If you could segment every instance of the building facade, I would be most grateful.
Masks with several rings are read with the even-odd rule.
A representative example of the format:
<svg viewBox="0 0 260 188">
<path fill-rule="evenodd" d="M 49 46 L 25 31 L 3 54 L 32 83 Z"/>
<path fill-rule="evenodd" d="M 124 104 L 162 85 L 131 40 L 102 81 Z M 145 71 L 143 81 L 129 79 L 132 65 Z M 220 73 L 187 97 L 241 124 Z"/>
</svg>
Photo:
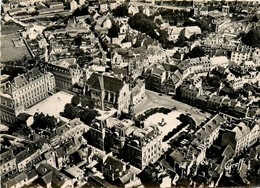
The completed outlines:
<svg viewBox="0 0 260 188">
<path fill-rule="evenodd" d="M 153 125 L 150 126 L 143 129 L 138 129 L 133 132 L 132 138 L 126 147 L 126 157 L 129 162 L 134 166 L 135 166 L 140 169 L 144 169 L 148 164 L 153 163 L 154 163 L 161 157 L 162 153 L 162 139 L 161 134 L 157 126 L 151 126 Z"/>
<path fill-rule="evenodd" d="M 61 90 L 72 90 L 72 75 L 75 69 L 76 70 L 77 68 L 76 63 L 76 59 L 74 58 L 70 58 L 66 59 L 61 59 L 54 63 L 48 65 L 51 73 L 54 75 L 56 83 L 56 87 L 58 91 Z"/>
<path fill-rule="evenodd" d="M 33 69 L 28 72 L 18 76 L 14 78 L 13 82 L 6 82 L 2 92 L 0 93 L 1 97 L 1 102 L 0 106 L 1 118 L 2 123 L 9 123 L 9 124 L 14 122 L 14 116 L 16 116 L 25 109 L 33 105 L 46 98 L 51 93 L 55 92 L 56 86 L 54 76 L 50 72 L 42 73 L 37 69 Z"/>
<path fill-rule="evenodd" d="M 0 154 L 1 159 L 0 161 L 1 177 L 2 177 L 7 174 L 12 174 L 17 172 L 16 158 L 15 157 L 12 151 L 13 150 L 8 150 Z"/>
<path fill-rule="evenodd" d="M 129 84 L 124 83 L 124 81 L 115 77 L 113 77 L 109 75 L 104 75 L 96 73 L 93 73 L 88 80 L 86 84 L 87 84 L 87 91 L 90 95 L 92 99 L 95 99 L 96 103 L 96 107 L 104 110 L 106 108 L 113 108 L 117 109 L 120 114 L 121 111 L 125 111 L 128 112 L 128 110 L 130 102 L 130 93 Z"/>
</svg>

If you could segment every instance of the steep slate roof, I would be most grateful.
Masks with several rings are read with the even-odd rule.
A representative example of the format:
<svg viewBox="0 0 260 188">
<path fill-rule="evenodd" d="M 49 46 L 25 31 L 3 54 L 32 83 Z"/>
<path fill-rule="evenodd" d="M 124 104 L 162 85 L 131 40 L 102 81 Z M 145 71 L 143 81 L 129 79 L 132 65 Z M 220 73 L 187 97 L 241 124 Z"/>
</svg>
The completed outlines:
<svg viewBox="0 0 260 188">
<path fill-rule="evenodd" d="M 119 93 L 124 84 L 122 80 L 116 78 L 103 75 L 104 85 L 104 89 L 107 91 L 113 92 L 115 93 Z M 88 78 L 87 85 L 88 85 L 92 88 L 99 90 L 101 90 L 100 86 L 99 77 L 102 76 L 102 75 L 95 73 L 93 73 L 89 79 Z"/>
<path fill-rule="evenodd" d="M 174 65 L 163 63 L 162 65 L 166 71 L 174 72 L 175 71 L 179 68 L 178 67 Z"/>
<path fill-rule="evenodd" d="M 16 158 L 17 164 L 28 158 L 37 151 L 33 148 L 29 149 L 30 148 L 26 149 L 21 152 L 17 155 L 16 154 Z"/>
<path fill-rule="evenodd" d="M 42 163 L 39 166 L 36 170 L 40 177 L 44 182 L 45 184 L 52 183 L 52 186 L 57 185 L 58 187 L 62 187 L 65 182 L 69 180 L 70 180 L 70 178 L 53 167 L 51 165 Z"/>
<path fill-rule="evenodd" d="M 24 85 L 25 85 L 27 81 L 34 80 L 38 78 L 38 77 L 42 75 L 42 74 L 38 69 L 34 68 L 35 69 L 32 69 L 26 73 L 20 75 L 14 78 L 13 82 L 13 86 L 17 88 L 19 88 Z"/>
<path fill-rule="evenodd" d="M 3 164 L 13 159 L 14 157 L 12 150 L 9 150 L 9 149 L 5 152 L 0 154 L 0 164 Z"/>
<path fill-rule="evenodd" d="M 7 187 L 12 187 L 19 183 L 20 183 L 25 180 L 27 179 L 27 177 L 25 173 L 23 172 L 19 174 L 13 178 L 4 183 Z"/>
<path fill-rule="evenodd" d="M 104 165 L 110 165 L 114 170 L 114 171 L 118 169 L 119 171 L 123 171 L 123 169 L 124 163 L 123 163 L 119 160 L 111 156 L 108 156 L 105 162 L 104 161 Z"/>
<path fill-rule="evenodd" d="M 177 149 L 173 151 L 170 155 L 171 158 L 175 161 L 179 163 L 182 163 L 184 161 L 184 157 Z"/>
<path fill-rule="evenodd" d="M 248 127 L 247 126 L 244 122 L 240 122 L 232 131 L 234 131 L 236 134 L 236 140 L 240 140 L 242 138 L 250 132 L 250 128 Z"/>
<path fill-rule="evenodd" d="M 208 121 L 210 122 L 208 122 L 201 128 L 197 131 L 195 135 L 196 135 L 196 137 L 202 140 L 207 136 L 210 134 L 221 125 L 224 121 L 224 119 L 218 114 L 212 119 Z"/>
</svg>

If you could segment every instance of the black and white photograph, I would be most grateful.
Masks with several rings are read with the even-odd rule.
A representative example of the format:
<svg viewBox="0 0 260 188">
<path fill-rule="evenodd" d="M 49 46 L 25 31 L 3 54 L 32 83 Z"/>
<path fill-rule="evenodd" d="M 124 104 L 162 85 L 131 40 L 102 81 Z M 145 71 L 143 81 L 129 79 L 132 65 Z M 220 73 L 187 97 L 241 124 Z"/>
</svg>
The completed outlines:
<svg viewBox="0 0 260 188">
<path fill-rule="evenodd" d="M 93 188 L 106 187 L 147 188 L 160 187 L 164 188 L 209 187 L 260 187 L 260 0 L 0 0 L 1 12 L 0 51 L 0 180 L 2 188 Z"/>
</svg>

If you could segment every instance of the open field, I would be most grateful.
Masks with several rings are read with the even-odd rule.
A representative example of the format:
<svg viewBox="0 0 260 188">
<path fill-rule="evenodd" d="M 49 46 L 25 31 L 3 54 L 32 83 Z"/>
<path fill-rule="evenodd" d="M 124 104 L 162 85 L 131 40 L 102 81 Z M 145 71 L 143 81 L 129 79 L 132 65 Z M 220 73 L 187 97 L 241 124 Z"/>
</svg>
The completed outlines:
<svg viewBox="0 0 260 188">
<path fill-rule="evenodd" d="M 20 35 L 16 32 L 20 29 L 21 29 L 20 27 L 15 25 L 7 26 L 8 25 L 3 25 L 1 31 L 2 32 L 1 35 L 0 39 L 1 41 L 1 45 L 0 49 L 1 53 L 0 62 L 14 61 L 19 60 L 25 55 L 29 57 L 31 57 L 28 50 L 27 50 L 26 46 L 19 47 L 15 47 L 12 41 L 12 39 L 16 39 L 20 37 Z"/>
</svg>

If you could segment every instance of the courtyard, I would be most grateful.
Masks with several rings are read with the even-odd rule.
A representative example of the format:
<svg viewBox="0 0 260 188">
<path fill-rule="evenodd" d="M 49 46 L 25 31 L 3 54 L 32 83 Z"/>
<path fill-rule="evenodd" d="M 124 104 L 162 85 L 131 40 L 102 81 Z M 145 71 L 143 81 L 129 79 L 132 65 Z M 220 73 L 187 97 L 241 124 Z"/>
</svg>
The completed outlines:
<svg viewBox="0 0 260 188">
<path fill-rule="evenodd" d="M 151 125 L 151 124 L 155 124 L 157 125 L 163 122 L 164 122 L 164 125 L 162 126 L 158 126 L 158 127 L 162 133 L 163 136 L 167 135 L 167 134 L 179 125 L 182 123 L 177 119 L 181 113 L 177 111 L 173 111 L 167 114 L 160 113 L 156 113 L 147 118 L 144 122 L 144 125 L 145 127 Z"/>
<path fill-rule="evenodd" d="M 63 111 L 66 104 L 71 102 L 73 95 L 64 91 L 61 91 L 57 93 L 36 104 L 30 108 L 25 111 L 33 116 L 36 112 L 41 112 L 48 115 L 53 116 L 57 118 L 59 117 L 60 118 L 63 120 L 67 121 L 67 119 L 61 116 L 60 115 L 59 113 Z"/>
</svg>

